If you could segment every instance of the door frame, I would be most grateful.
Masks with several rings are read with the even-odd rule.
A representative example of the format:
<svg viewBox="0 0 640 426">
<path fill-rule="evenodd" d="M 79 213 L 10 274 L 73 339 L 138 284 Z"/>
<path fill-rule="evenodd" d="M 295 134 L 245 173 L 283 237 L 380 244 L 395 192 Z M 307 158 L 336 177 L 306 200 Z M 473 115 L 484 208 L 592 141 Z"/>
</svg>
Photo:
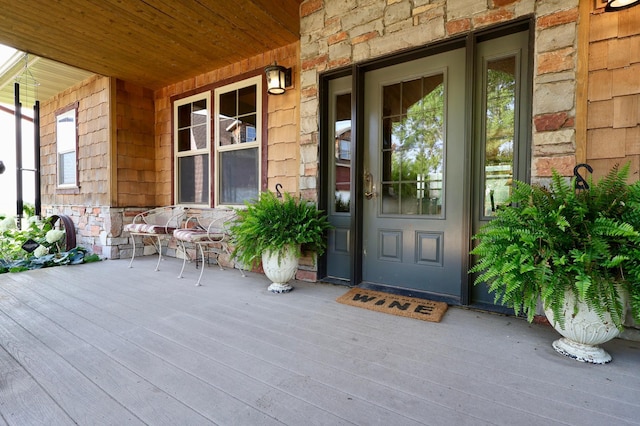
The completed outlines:
<svg viewBox="0 0 640 426">
<path fill-rule="evenodd" d="M 370 71 L 464 47 L 466 51 L 466 78 L 469 83 L 473 81 L 476 55 L 475 46 L 479 42 L 526 30 L 529 30 L 529 51 L 532 52 L 535 23 L 534 16 L 524 18 L 478 30 L 428 45 L 403 51 L 322 73 L 319 78 L 319 110 L 320 114 L 319 137 L 320 148 L 319 157 L 319 175 L 318 206 L 327 212 L 330 192 L 329 181 L 331 160 L 328 149 L 332 132 L 329 116 L 329 80 L 351 75 L 352 81 L 351 111 L 352 119 L 352 165 L 351 186 L 353 195 L 351 216 L 349 250 L 352 255 L 350 280 L 335 280 L 327 276 L 327 253 L 318 259 L 318 279 L 353 286 L 363 285 L 363 260 L 361 255 L 363 247 L 364 157 L 362 153 L 365 148 L 364 133 L 365 120 L 363 107 L 365 98 L 365 75 Z M 475 92 L 473 84 L 468 84 L 465 90 L 465 131 L 463 191 L 464 209 L 469 212 L 462 224 L 463 247 L 472 248 L 473 210 L 473 161 L 477 154 L 476 149 L 473 145 Z M 452 304 L 471 305 L 472 278 L 466 273 L 472 260 L 470 254 L 462 258 L 460 299 L 452 300 L 442 299 Z M 503 311 L 499 306 L 483 306 L 482 309 Z M 529 59 L 529 75 L 533 69 L 533 53 Z M 530 174 L 530 160 L 527 166 L 527 180 Z M 530 139 L 524 142 L 530 147 Z"/>
</svg>

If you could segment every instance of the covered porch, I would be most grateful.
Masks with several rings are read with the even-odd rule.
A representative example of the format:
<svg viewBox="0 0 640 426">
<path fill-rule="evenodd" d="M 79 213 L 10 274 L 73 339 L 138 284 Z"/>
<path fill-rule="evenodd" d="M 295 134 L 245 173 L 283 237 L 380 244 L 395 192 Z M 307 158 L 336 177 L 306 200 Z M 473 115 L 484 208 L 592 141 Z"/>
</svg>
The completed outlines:
<svg viewBox="0 0 640 426">
<path fill-rule="evenodd" d="M 441 323 L 435 324 L 341 305 L 334 300 L 348 288 L 329 284 L 296 282 L 294 291 L 283 296 L 268 293 L 266 276 L 249 273 L 245 279 L 236 271 L 207 267 L 202 287 L 194 287 L 198 272 L 191 264 L 184 279 L 176 279 L 182 262 L 171 257 L 163 261 L 159 272 L 154 272 L 155 256 L 139 258 L 129 270 L 127 260 L 110 260 L 89 264 L 0 275 L 0 422 L 4 424 L 144 424 L 161 425 L 194 424 L 249 425 L 276 424 L 299 425 L 375 424 L 388 425 L 573 424 L 577 425 L 640 424 L 640 342 L 617 339 L 605 345 L 615 361 L 604 366 L 582 364 L 556 354 L 549 344 L 558 336 L 549 326 L 528 323 L 521 319 L 450 306 Z"/>
</svg>

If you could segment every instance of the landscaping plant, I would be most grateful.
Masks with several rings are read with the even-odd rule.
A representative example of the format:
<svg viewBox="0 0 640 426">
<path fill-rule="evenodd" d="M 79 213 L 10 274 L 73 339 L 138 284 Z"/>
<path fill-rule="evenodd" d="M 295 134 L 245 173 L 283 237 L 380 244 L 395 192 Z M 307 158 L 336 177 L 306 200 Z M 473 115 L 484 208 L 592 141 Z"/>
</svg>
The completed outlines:
<svg viewBox="0 0 640 426">
<path fill-rule="evenodd" d="M 98 255 L 88 254 L 86 249 L 82 247 L 76 247 L 64 252 L 65 245 L 64 240 L 65 230 L 54 229 L 53 225 L 47 220 L 39 221 L 34 215 L 23 222 L 25 226 L 22 230 L 18 229 L 14 217 L 5 217 L 0 220 L 0 273 L 15 272 L 61 265 L 85 263 L 101 260 Z M 24 249 L 24 244 L 31 240 L 39 245 L 31 252 Z"/>
<path fill-rule="evenodd" d="M 640 183 L 628 184 L 629 165 L 615 167 L 596 184 L 589 178 L 589 189 L 575 189 L 575 181 L 566 179 L 554 171 L 549 187 L 515 182 L 508 206 L 498 210 L 493 220 L 481 228 L 474 238 L 479 243 L 471 252 L 476 262 L 469 272 L 478 273 L 474 284 L 486 283 L 498 302 L 514 309 L 516 315 L 523 311 L 532 322 L 540 299 L 545 309 L 551 308 L 559 324 L 564 328 L 564 319 L 561 314 L 566 290 L 570 290 L 602 318 L 607 310 L 618 328 L 622 330 L 624 313 L 627 308 L 620 301 L 620 292 L 629 293 L 633 317 L 640 322 Z"/>
<path fill-rule="evenodd" d="M 286 192 L 282 199 L 270 191 L 265 191 L 255 202 L 246 202 L 246 209 L 238 209 L 237 214 L 238 218 L 231 228 L 232 241 L 235 248 L 233 254 L 242 264 L 255 266 L 259 262 L 264 251 L 280 252 L 285 246 L 290 245 L 294 246 L 298 257 L 300 253 L 300 244 L 304 250 L 313 251 L 319 255 L 323 254 L 326 247 L 325 232 L 331 227 L 325 214 L 312 203 L 297 199 Z"/>
</svg>

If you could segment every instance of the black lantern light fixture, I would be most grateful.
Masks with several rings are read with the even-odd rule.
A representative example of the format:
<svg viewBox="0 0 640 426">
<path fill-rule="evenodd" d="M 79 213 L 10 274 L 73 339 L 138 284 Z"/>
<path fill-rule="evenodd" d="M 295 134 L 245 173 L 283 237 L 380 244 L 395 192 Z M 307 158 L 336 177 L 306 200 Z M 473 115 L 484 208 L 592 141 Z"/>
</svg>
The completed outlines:
<svg viewBox="0 0 640 426">
<path fill-rule="evenodd" d="M 640 0 L 608 0 L 604 10 L 607 12 L 618 11 L 626 9 L 640 4 Z"/>
<path fill-rule="evenodd" d="M 265 70 L 267 85 L 267 93 L 277 95 L 285 93 L 287 87 L 290 87 L 292 83 L 292 69 L 277 65 L 274 61 L 274 65 L 267 66 Z"/>
</svg>

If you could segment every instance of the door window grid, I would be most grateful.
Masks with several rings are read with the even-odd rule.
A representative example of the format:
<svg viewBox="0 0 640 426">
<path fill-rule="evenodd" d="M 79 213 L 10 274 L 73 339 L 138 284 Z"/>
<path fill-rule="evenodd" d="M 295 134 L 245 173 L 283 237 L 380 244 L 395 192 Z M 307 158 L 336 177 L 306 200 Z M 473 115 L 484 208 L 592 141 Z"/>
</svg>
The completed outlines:
<svg viewBox="0 0 640 426">
<path fill-rule="evenodd" d="M 383 131 L 381 155 L 382 164 L 381 213 L 386 214 L 429 215 L 442 216 L 445 115 L 445 92 L 444 73 L 383 86 Z"/>
</svg>

